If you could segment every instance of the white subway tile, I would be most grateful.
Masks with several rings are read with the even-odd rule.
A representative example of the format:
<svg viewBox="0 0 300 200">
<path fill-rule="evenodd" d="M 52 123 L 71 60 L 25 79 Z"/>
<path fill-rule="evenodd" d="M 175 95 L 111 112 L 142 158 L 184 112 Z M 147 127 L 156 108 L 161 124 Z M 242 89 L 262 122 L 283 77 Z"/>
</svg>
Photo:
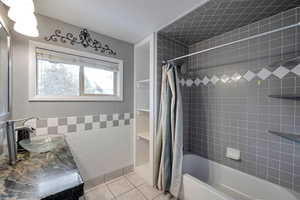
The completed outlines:
<svg viewBox="0 0 300 200">
<path fill-rule="evenodd" d="M 50 127 L 58 126 L 58 118 L 49 118 L 47 119 L 48 127 Z"/>
<path fill-rule="evenodd" d="M 87 115 L 89 116 L 85 116 L 85 123 L 92 123 L 93 121 L 93 116 L 91 115 Z"/>
<path fill-rule="evenodd" d="M 69 117 L 67 117 L 67 124 L 70 125 L 78 123 L 77 122 L 77 117 L 73 116 Z"/>
<path fill-rule="evenodd" d="M 107 115 L 101 114 L 100 117 L 100 121 L 107 121 Z"/>
</svg>

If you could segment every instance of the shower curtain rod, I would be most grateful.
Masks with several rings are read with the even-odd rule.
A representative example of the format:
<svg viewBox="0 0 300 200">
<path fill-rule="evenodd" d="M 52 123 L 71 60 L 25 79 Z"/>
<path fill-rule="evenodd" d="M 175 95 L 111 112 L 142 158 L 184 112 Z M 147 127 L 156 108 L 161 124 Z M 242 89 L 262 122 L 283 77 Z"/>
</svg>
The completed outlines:
<svg viewBox="0 0 300 200">
<path fill-rule="evenodd" d="M 210 51 L 216 49 L 231 45 L 237 43 L 252 39 L 254 39 L 263 36 L 273 33 L 288 29 L 295 27 L 300 26 L 300 22 L 298 22 L 298 23 L 290 25 L 283 27 L 270 31 L 262 33 L 252 36 L 242 39 L 231 42 L 224 44 L 213 47 L 206 49 L 198 51 L 193 53 L 178 57 L 173 59 L 167 60 L 167 63 L 178 60 L 185 58 L 202 53 Z M 165 64 L 165 61 L 164 62 Z"/>
</svg>

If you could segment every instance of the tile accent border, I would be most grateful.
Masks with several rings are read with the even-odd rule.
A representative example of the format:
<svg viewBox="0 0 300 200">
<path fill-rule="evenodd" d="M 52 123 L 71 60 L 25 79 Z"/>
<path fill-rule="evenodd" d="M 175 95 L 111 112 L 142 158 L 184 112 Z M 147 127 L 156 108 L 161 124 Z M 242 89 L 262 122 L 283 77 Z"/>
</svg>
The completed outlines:
<svg viewBox="0 0 300 200">
<path fill-rule="evenodd" d="M 101 129 L 114 127 L 125 126 L 131 125 L 133 120 L 133 113 L 116 113 L 112 114 L 100 114 L 96 115 L 76 116 L 61 117 L 47 118 L 35 120 L 30 120 L 25 124 L 31 126 L 36 129 L 36 135 L 59 134 L 72 133 L 97 129 Z"/>
<path fill-rule="evenodd" d="M 291 70 L 285 67 L 281 66 L 277 68 L 272 72 L 265 68 L 263 68 L 258 72 L 256 73 L 249 70 L 245 73 L 243 74 L 235 73 L 231 76 L 224 74 L 223 75 L 219 77 L 216 75 L 214 75 L 210 78 L 206 76 L 202 79 L 198 78 L 194 79 L 188 78 L 186 80 L 182 78 L 180 81 L 180 85 L 190 87 L 194 85 L 198 86 L 201 84 L 206 85 L 210 82 L 215 85 L 216 83 L 220 81 L 224 83 L 235 82 L 236 82 L 242 78 L 249 82 L 254 79 L 258 78 L 262 80 L 266 80 L 268 78 L 272 75 L 276 76 L 277 78 L 282 79 L 287 75 L 290 73 L 294 73 L 295 75 L 300 76 L 300 64 L 299 64 L 292 69 Z"/>
<path fill-rule="evenodd" d="M 89 190 L 103 183 L 108 182 L 114 179 L 130 173 L 131 171 L 132 173 L 134 169 L 133 165 L 129 165 L 129 166 L 116 170 L 113 171 L 109 173 L 102 175 L 90 180 L 86 180 L 85 183 L 85 187 L 84 185 L 85 190 Z"/>
</svg>

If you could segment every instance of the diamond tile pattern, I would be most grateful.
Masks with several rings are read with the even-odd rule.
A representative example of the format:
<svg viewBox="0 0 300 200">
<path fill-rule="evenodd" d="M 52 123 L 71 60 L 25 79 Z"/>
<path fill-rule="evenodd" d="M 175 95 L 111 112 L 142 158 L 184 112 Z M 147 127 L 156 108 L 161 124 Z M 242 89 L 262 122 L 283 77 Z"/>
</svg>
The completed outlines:
<svg viewBox="0 0 300 200">
<path fill-rule="evenodd" d="M 215 75 L 211 78 L 211 82 L 214 84 L 216 84 L 220 79 L 216 76 Z"/>
<path fill-rule="evenodd" d="M 211 0 L 206 3 L 177 21 L 161 30 L 160 33 L 168 37 L 188 45 L 216 36 L 243 26 L 260 20 L 295 7 L 300 6 L 300 0 L 224 0 Z"/>
<path fill-rule="evenodd" d="M 263 80 L 264 80 L 269 77 L 272 73 L 268 70 L 264 68 L 256 75 Z"/>
<path fill-rule="evenodd" d="M 292 71 L 291 69 L 292 72 L 300 76 L 300 64 L 298 64 Z"/>
<path fill-rule="evenodd" d="M 251 71 L 247 71 L 245 75 L 243 77 L 248 81 L 250 81 L 257 75 L 255 74 Z"/>
<path fill-rule="evenodd" d="M 274 75 L 281 79 L 285 76 L 291 71 L 286 68 L 281 66 L 277 68 L 273 73 Z"/>
<path fill-rule="evenodd" d="M 209 78 L 205 76 L 202 82 L 203 82 L 204 86 L 205 85 L 209 84 L 207 83 L 210 82 L 210 79 L 207 79 Z"/>
<path fill-rule="evenodd" d="M 189 78 L 186 82 L 186 85 L 189 87 L 193 85 L 191 84 L 195 83 L 190 79 Z"/>
<path fill-rule="evenodd" d="M 229 80 L 231 80 L 235 82 L 240 80 L 241 77 L 248 81 L 254 80 L 252 79 L 257 76 L 262 80 L 264 80 L 271 76 L 272 74 L 281 79 L 287 75 L 291 71 L 300 76 L 300 65 L 299 65 L 297 66 L 291 70 L 290 70 L 285 67 L 280 66 L 273 72 L 271 72 L 265 68 L 262 69 L 256 74 L 250 71 L 248 71 L 243 75 L 236 73 L 233 74 L 232 77 L 229 77 L 225 74 L 221 76 L 221 81 L 222 79 L 223 83 L 230 82 Z M 214 75 L 213 74 L 212 78 L 208 78 L 206 75 L 202 80 L 198 78 L 194 80 L 188 79 L 187 80 L 181 79 L 180 84 L 188 86 L 186 87 L 191 87 L 194 83 L 197 87 L 201 83 L 205 84 L 206 85 L 210 82 L 215 85 L 220 79 L 218 76 Z"/>
<path fill-rule="evenodd" d="M 195 85 L 198 86 L 200 85 L 201 81 L 198 77 L 194 82 Z M 184 80 L 183 79 L 183 81 L 184 81 Z M 181 83 L 182 83 L 182 82 L 181 81 Z"/>
</svg>

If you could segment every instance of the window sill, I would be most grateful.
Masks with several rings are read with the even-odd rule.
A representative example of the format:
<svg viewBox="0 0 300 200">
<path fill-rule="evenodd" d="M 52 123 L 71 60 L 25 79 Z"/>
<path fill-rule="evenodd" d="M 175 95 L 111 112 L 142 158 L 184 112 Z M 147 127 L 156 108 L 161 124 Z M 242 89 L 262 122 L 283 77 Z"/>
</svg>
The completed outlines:
<svg viewBox="0 0 300 200">
<path fill-rule="evenodd" d="M 89 96 L 71 97 L 48 97 L 37 96 L 29 98 L 29 102 L 93 102 L 110 101 L 122 101 L 124 100 L 120 97 L 116 96 Z"/>
</svg>

